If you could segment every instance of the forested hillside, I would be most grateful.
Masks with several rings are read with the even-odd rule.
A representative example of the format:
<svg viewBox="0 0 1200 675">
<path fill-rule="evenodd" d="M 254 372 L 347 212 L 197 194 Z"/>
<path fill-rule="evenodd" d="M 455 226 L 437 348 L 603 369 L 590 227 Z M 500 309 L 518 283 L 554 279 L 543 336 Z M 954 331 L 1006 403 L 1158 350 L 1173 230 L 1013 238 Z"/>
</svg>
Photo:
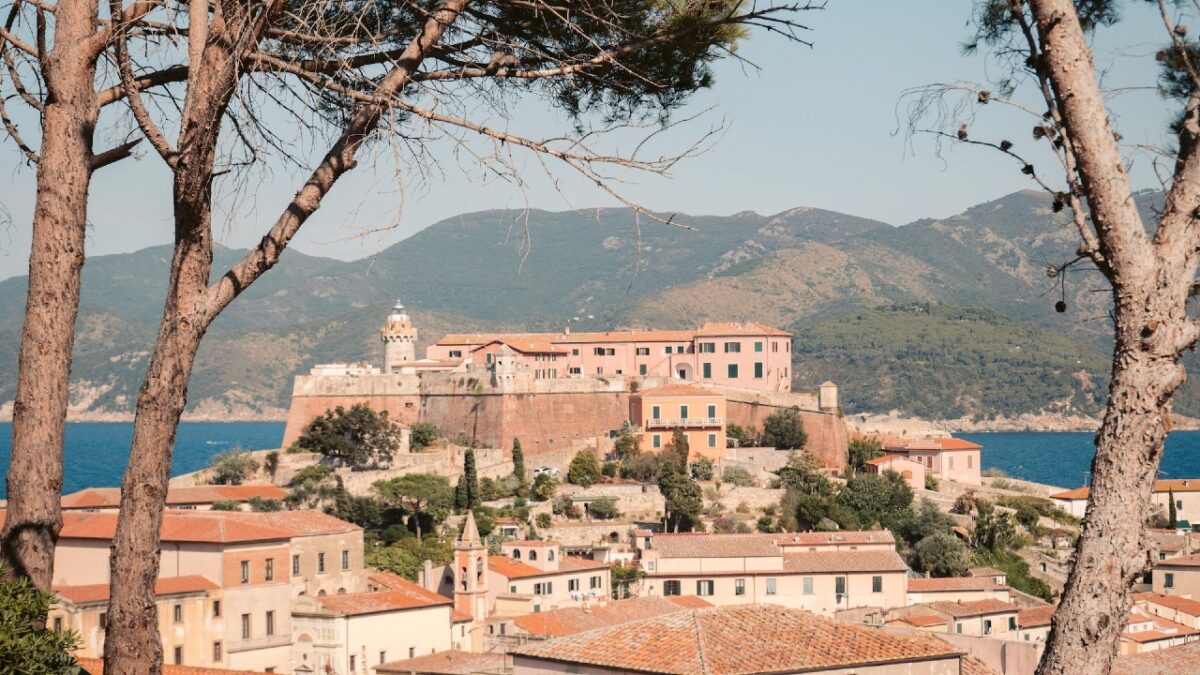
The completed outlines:
<svg viewBox="0 0 1200 675">
<path fill-rule="evenodd" d="M 694 326 L 709 320 L 753 320 L 792 328 L 797 334 L 796 386 L 805 388 L 827 378 L 842 383 L 847 408 L 857 411 L 899 410 L 935 419 L 1057 410 L 1093 411 L 1104 389 L 1108 297 L 1096 273 L 1077 269 L 1058 279 L 1047 278 L 1046 267 L 1070 260 L 1076 244 L 1072 230 L 1041 193 L 1019 192 L 944 219 L 921 220 L 901 227 L 817 209 L 797 208 L 776 215 L 674 216 L 690 229 L 644 222 L 625 209 L 472 213 L 438 223 L 366 260 L 343 262 L 289 251 L 282 262 L 219 318 L 205 340 L 190 390 L 191 409 L 210 416 L 278 416 L 287 403 L 293 377 L 320 361 L 380 359 L 376 330 L 393 298 L 401 298 L 413 311 L 425 343 L 451 331 L 498 329 L 548 330 Z M 93 258 L 86 263 L 73 392 L 73 416 L 129 415 L 159 314 L 168 250 L 156 246 L 134 253 Z M 12 400 L 20 325 L 15 319 L 0 325 L 0 406 Z M 26 295 L 23 277 L 0 282 L 0 312 L 19 318 Z M 1200 413 L 1200 388 L 1190 382 L 1177 398 L 1176 410 Z M 216 266 L 223 269 L 242 252 L 220 249 Z M 1139 196 L 1145 209 L 1153 208 L 1157 194 Z M 1060 297 L 1068 302 L 1066 314 L 1053 309 Z"/>
</svg>

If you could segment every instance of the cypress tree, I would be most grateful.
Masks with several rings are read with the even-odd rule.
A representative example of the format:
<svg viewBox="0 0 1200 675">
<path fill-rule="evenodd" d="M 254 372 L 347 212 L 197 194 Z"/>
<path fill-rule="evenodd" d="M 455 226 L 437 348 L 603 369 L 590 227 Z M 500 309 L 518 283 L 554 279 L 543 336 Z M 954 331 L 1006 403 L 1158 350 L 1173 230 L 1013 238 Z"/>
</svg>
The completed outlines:
<svg viewBox="0 0 1200 675">
<path fill-rule="evenodd" d="M 516 495 L 520 497 L 524 497 L 527 491 L 525 467 L 523 452 L 519 439 L 514 437 L 512 449 L 513 475 L 517 480 L 517 488 Z"/>
<path fill-rule="evenodd" d="M 467 449 L 464 458 L 464 471 L 463 478 L 465 481 L 465 499 L 466 503 L 465 508 L 472 510 L 479 506 L 479 486 L 474 452 L 473 449 Z"/>
<path fill-rule="evenodd" d="M 1176 528 L 1178 523 L 1177 516 L 1176 502 L 1174 496 L 1173 489 L 1169 489 L 1168 521 L 1168 527 L 1172 529 Z"/>
<path fill-rule="evenodd" d="M 464 511 L 468 509 L 468 503 L 466 474 L 460 475 L 456 484 L 454 495 L 454 505 L 457 511 Z"/>
</svg>

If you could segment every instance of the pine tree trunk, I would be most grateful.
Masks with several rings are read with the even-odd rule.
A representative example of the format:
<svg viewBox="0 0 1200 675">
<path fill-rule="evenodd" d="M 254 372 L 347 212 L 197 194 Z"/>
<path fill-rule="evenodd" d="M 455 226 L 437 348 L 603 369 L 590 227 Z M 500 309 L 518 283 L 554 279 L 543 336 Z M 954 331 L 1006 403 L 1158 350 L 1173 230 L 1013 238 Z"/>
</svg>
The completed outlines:
<svg viewBox="0 0 1200 675">
<path fill-rule="evenodd" d="M 80 292 L 80 278 L 85 256 L 85 236 L 94 129 L 99 111 L 93 84 L 95 72 L 94 50 L 89 39 L 93 36 L 97 5 L 94 1 L 62 3 L 55 13 L 54 44 L 41 68 L 48 91 L 43 117 L 25 315 L 20 348 L 18 377 L 13 413 L 12 457 L 7 476 L 7 513 L 0 546 L 4 561 L 15 574 L 27 576 L 40 588 L 49 589 L 53 576 L 54 548 L 62 524 L 60 502 L 63 477 L 64 425 L 69 396 L 69 378 Z"/>
</svg>

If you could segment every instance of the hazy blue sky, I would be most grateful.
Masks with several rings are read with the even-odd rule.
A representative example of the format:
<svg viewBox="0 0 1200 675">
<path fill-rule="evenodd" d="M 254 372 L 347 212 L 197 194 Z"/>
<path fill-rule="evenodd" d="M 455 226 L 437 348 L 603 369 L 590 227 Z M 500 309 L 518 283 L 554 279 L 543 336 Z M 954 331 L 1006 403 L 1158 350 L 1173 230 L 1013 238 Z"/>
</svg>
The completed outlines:
<svg viewBox="0 0 1200 675">
<path fill-rule="evenodd" d="M 692 111 L 715 108 L 690 134 L 724 119 L 726 131 L 714 149 L 677 167 L 670 178 L 634 175 L 624 194 L 654 209 L 700 214 L 728 214 L 745 210 L 773 213 L 797 206 L 821 207 L 900 225 L 922 217 L 942 217 L 1031 185 L 1008 161 L 983 149 L 951 147 L 938 159 L 929 140 L 918 140 L 907 154 L 903 135 L 897 135 L 896 103 L 904 89 L 937 81 L 986 80 L 990 70 L 983 56 L 961 57 L 959 43 L 967 36 L 968 2 L 939 0 L 873 1 L 831 0 L 828 9 L 802 17 L 812 28 L 813 49 L 789 44 L 774 36 L 756 34 L 740 52 L 763 69 L 751 72 L 732 62 L 720 64 L 715 88 L 696 97 Z M 377 170 L 362 168 L 340 183 L 317 217 L 303 229 L 293 245 L 305 253 L 351 259 L 369 255 L 437 221 L 466 211 L 529 206 L 553 210 L 611 205 L 613 200 L 578 178 L 563 173 L 557 190 L 530 159 L 527 185 L 482 180 L 482 171 L 445 151 L 442 173 L 423 182 L 408 174 L 404 192 L 397 190 L 388 161 Z M 169 175 L 155 155 L 102 170 L 92 185 L 90 255 L 129 251 L 170 241 Z M 1095 50 L 1108 87 L 1153 87 L 1155 74 L 1152 56 L 1165 35 L 1155 13 L 1143 3 L 1132 3 L 1125 22 L 1099 36 Z M 0 147 L 0 172 L 7 180 L 0 197 L 13 222 L 0 231 L 0 279 L 25 272 L 35 177 L 6 140 Z M 256 241 L 299 184 L 298 176 L 281 169 L 254 183 L 235 214 L 218 214 L 220 240 L 238 247 Z M 1150 89 L 1130 89 L 1111 101 L 1127 141 L 1155 144 L 1163 139 L 1168 106 Z M 1031 145 L 1029 123 L 988 107 L 991 122 L 980 122 L 974 133 Z M 516 127 L 548 133 L 566 127 L 561 118 L 536 103 L 519 106 Z M 1147 159 L 1135 165 L 1137 188 L 1156 185 Z M 395 227 L 367 236 L 353 236 L 363 228 L 394 223 Z M 681 145 L 689 135 L 676 133 L 670 139 Z"/>
</svg>

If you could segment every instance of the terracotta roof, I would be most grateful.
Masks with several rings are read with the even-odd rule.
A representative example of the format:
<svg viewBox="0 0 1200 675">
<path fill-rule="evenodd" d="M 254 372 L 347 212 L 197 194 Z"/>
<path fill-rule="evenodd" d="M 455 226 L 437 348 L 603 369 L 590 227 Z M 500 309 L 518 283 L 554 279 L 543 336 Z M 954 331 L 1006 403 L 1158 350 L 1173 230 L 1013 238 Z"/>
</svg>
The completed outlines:
<svg viewBox="0 0 1200 675">
<path fill-rule="evenodd" d="M 866 464 L 873 466 L 878 466 L 899 461 L 908 462 L 915 464 L 920 464 L 914 460 L 898 455 L 884 455 L 866 461 Z"/>
<path fill-rule="evenodd" d="M 1132 655 L 1119 656 L 1114 660 L 1111 675 L 1179 675 L 1183 673 L 1200 673 L 1200 641 L 1184 645 Z"/>
<path fill-rule="evenodd" d="M 511 658 L 502 653 L 490 652 L 469 652 L 454 650 L 448 650 L 401 661 L 388 662 L 374 667 L 375 673 L 409 673 L 439 675 L 473 675 L 477 673 L 492 673 L 511 672 Z"/>
<path fill-rule="evenodd" d="M 327 595 L 316 599 L 326 610 L 349 616 L 441 606 L 454 604 L 451 599 L 427 590 L 412 582 L 397 577 L 388 581 L 386 590 L 336 595 Z"/>
<path fill-rule="evenodd" d="M 685 608 L 692 609 L 700 609 L 712 606 L 709 602 L 698 596 L 684 596 L 672 596 L 668 599 L 673 603 Z"/>
<path fill-rule="evenodd" d="M 451 624 L 472 622 L 474 619 L 472 615 L 468 613 L 453 609 L 451 611 Z"/>
<path fill-rule="evenodd" d="M 997 675 L 996 671 L 981 660 L 973 655 L 968 654 L 963 657 L 961 666 L 960 675 Z"/>
<path fill-rule="evenodd" d="M 724 323 L 714 322 L 708 322 L 695 332 L 697 336 L 755 336 L 766 335 L 791 337 L 790 333 L 756 322 L 728 322 Z"/>
<path fill-rule="evenodd" d="M 1184 492 L 1200 492 L 1200 478 L 1157 480 L 1153 489 L 1153 493 Z M 1087 498 L 1090 493 L 1089 487 L 1082 487 L 1049 495 L 1053 499 L 1075 500 Z"/>
<path fill-rule="evenodd" d="M 1200 567 L 1200 554 L 1194 554 L 1185 556 L 1179 556 L 1156 562 L 1158 567 Z"/>
<path fill-rule="evenodd" d="M 1051 619 L 1057 608 L 1056 604 L 1022 609 L 1017 612 L 1017 620 L 1019 628 L 1027 628 L 1047 626 L 1051 625 Z"/>
<path fill-rule="evenodd" d="M 663 534 L 655 535 L 652 540 L 652 549 L 664 558 L 721 558 L 744 557 L 782 557 L 782 550 L 776 545 L 774 536 L 753 534 L 721 534 L 687 533 L 685 534 Z"/>
<path fill-rule="evenodd" d="M 853 530 L 851 531 L 821 532 L 814 531 L 768 535 L 779 545 L 783 547 L 799 546 L 842 545 L 895 544 L 894 535 L 888 530 Z"/>
<path fill-rule="evenodd" d="M 1070 500 L 1084 500 L 1088 498 L 1090 491 L 1088 487 L 1081 487 L 1061 492 L 1055 493 L 1049 495 L 1049 499 Z"/>
<path fill-rule="evenodd" d="M 194 593 L 201 593 L 218 588 L 217 584 L 202 576 L 196 575 L 159 578 L 155 584 L 155 596 L 161 596 Z M 109 583 L 70 586 L 54 586 L 53 591 L 58 595 L 76 605 L 95 602 L 107 602 L 109 598 Z"/>
<path fill-rule="evenodd" d="M 824 551 L 789 553 L 784 558 L 784 570 L 792 573 L 809 574 L 848 572 L 907 572 L 907 566 L 893 548 L 888 550 Z"/>
<path fill-rule="evenodd" d="M 289 493 L 286 489 L 270 485 L 249 485 L 227 486 L 209 486 L 172 487 L 168 489 L 166 502 L 168 506 L 177 505 L 209 504 L 221 501 L 236 501 L 243 502 L 255 497 L 266 499 L 283 499 Z M 70 509 L 118 507 L 120 502 L 120 488 L 87 488 L 62 497 L 61 504 L 64 509 Z"/>
<path fill-rule="evenodd" d="M 549 339 L 535 339 L 524 336 L 496 336 L 495 338 L 477 347 L 471 351 L 478 351 L 494 344 L 502 344 L 507 345 L 513 350 L 519 352 L 540 354 L 544 353 L 565 354 L 570 353 L 567 349 L 555 346 Z"/>
<path fill-rule="evenodd" d="M 907 591 L 911 593 L 919 592 L 925 593 L 971 591 L 981 591 L 1002 590 L 1008 587 L 997 584 L 991 577 L 949 577 L 945 578 L 908 578 Z"/>
<path fill-rule="evenodd" d="M 905 623 L 918 627 L 927 627 L 947 624 L 948 620 L 944 616 L 929 614 L 913 614 L 899 618 L 899 620 Z"/>
<path fill-rule="evenodd" d="M 267 675 L 261 671 L 224 670 L 226 669 L 163 664 L 161 671 L 162 675 Z M 76 663 L 87 673 L 94 675 L 102 675 L 104 671 L 102 660 L 98 658 L 82 657 L 76 657 Z"/>
<path fill-rule="evenodd" d="M 298 537 L 361 531 L 359 527 L 318 511 L 290 511 L 268 512 L 169 510 L 164 513 L 160 540 L 167 542 L 234 543 L 288 539 Z M 117 513 L 64 511 L 61 538 L 112 540 L 116 529 Z M 3 523 L 6 511 L 0 511 L 0 527 Z"/>
<path fill-rule="evenodd" d="M 1009 603 L 992 599 L 983 599 L 985 600 L 951 602 L 947 601 L 941 601 L 928 603 L 928 607 L 947 614 L 956 618 L 962 618 L 1007 613 L 1016 613 L 1019 608 Z"/>
<path fill-rule="evenodd" d="M 596 665 L 611 669 L 684 675 L 738 675 L 869 666 L 875 664 L 942 659 L 957 661 L 962 654 L 946 643 L 926 633 L 901 635 L 881 629 L 828 619 L 803 611 L 768 604 L 760 605 L 737 605 L 674 613 L 526 645 L 513 650 L 513 655 L 560 662 Z"/>
<path fill-rule="evenodd" d="M 502 546 L 544 547 L 559 547 L 560 543 L 556 541 L 546 540 L 513 540 L 509 541 L 504 541 Z"/>
<path fill-rule="evenodd" d="M 990 567 L 972 567 L 974 568 L 969 568 L 967 573 L 969 577 L 991 577 L 1002 576 L 1006 577 L 1007 573 L 1002 570 Z"/>
<path fill-rule="evenodd" d="M 611 565 L 607 563 L 568 556 L 561 557 L 557 570 L 543 570 L 503 555 L 488 557 L 488 569 L 509 579 L 515 579 L 555 575 L 590 570 L 608 569 Z"/>
<path fill-rule="evenodd" d="M 1188 615 L 1200 617 L 1200 601 L 1176 596 L 1167 596 L 1151 592 L 1134 594 L 1133 598 L 1134 602 L 1147 602 L 1172 609 Z"/>
<path fill-rule="evenodd" d="M 963 439 L 950 437 L 932 439 L 944 450 L 973 450 L 982 449 L 981 445 Z"/>
<path fill-rule="evenodd" d="M 649 398 L 675 396 L 718 397 L 724 398 L 724 394 L 694 385 L 682 384 L 667 384 L 654 388 L 640 391 L 632 396 L 636 397 Z"/>
<path fill-rule="evenodd" d="M 513 619 L 515 625 L 535 636 L 558 637 L 681 611 L 712 606 L 706 600 L 693 596 L 686 596 L 700 602 L 687 605 L 674 601 L 685 596 L 673 596 L 669 598 L 658 596 L 649 596 L 615 601 L 587 608 L 571 607 L 519 616 Z"/>
</svg>

